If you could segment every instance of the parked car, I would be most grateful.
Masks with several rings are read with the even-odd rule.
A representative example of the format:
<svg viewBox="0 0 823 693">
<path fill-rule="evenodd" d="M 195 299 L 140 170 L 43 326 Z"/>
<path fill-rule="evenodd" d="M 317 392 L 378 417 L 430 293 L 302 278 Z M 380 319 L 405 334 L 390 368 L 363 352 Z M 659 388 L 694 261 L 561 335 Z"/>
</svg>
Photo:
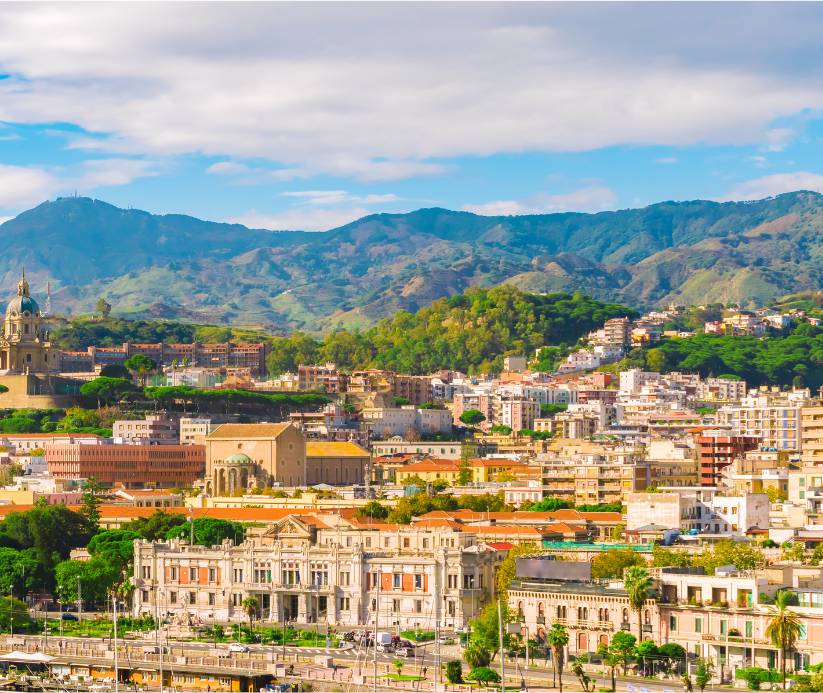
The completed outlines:
<svg viewBox="0 0 823 693">
<path fill-rule="evenodd" d="M 442 635 L 444 636 L 440 636 L 439 641 L 442 644 L 449 644 L 453 642 L 454 638 L 450 636 Z"/>
<path fill-rule="evenodd" d="M 228 651 L 230 652 L 245 653 L 249 652 L 249 646 L 239 643 L 231 643 L 228 647 Z"/>
<path fill-rule="evenodd" d="M 62 616 L 62 620 L 67 621 L 78 621 L 78 617 L 74 614 L 70 613 L 63 613 Z"/>
</svg>

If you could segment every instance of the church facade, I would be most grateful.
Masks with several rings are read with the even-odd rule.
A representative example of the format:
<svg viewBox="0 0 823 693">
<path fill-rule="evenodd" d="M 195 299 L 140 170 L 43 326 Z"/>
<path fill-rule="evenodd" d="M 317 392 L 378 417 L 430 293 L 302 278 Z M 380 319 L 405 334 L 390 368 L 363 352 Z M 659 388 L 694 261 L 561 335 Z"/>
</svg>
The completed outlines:
<svg viewBox="0 0 823 693">
<path fill-rule="evenodd" d="M 38 305 L 30 295 L 29 287 L 24 272 L 18 285 L 16 297 L 11 300 L 7 306 L 3 334 L 0 338 L 0 371 L 7 375 L 18 374 L 37 374 L 58 373 L 60 369 L 60 349 L 51 345 L 48 331 L 42 328 L 43 317 Z"/>
</svg>

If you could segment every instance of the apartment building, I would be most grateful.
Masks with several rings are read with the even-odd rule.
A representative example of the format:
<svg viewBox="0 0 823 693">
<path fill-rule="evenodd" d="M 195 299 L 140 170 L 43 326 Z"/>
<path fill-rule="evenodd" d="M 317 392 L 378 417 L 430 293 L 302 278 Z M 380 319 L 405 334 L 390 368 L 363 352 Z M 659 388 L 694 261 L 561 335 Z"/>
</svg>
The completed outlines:
<svg viewBox="0 0 823 693">
<path fill-rule="evenodd" d="M 190 444 L 205 445 L 205 440 L 207 436 L 215 430 L 220 424 L 213 422 L 211 418 L 191 417 L 183 417 L 179 419 L 180 444 Z"/>
<path fill-rule="evenodd" d="M 86 373 L 110 365 L 124 365 L 127 360 L 137 354 L 143 354 L 154 360 L 158 365 L 171 366 L 174 361 L 180 364 L 186 363 L 191 366 L 213 369 L 228 368 L 248 368 L 255 375 L 262 375 L 266 373 L 265 360 L 271 349 L 268 342 L 257 344 L 235 343 L 228 342 L 220 344 L 204 344 L 200 343 L 184 344 L 145 344 L 125 343 L 120 347 L 103 347 L 91 346 L 84 352 L 61 352 L 61 373 Z"/>
<path fill-rule="evenodd" d="M 462 441 L 437 442 L 429 441 L 422 441 L 410 442 L 398 437 L 389 440 L 375 441 L 373 445 L 373 453 L 378 456 L 387 455 L 412 455 L 416 456 L 431 455 L 441 459 L 457 460 L 461 458 L 464 450 L 468 449 L 471 455 L 482 454 L 482 450 L 472 442 Z"/>
<path fill-rule="evenodd" d="M 454 394 L 453 407 L 453 417 L 454 425 L 459 426 L 464 426 L 463 422 L 460 420 L 460 416 L 467 411 L 472 410 L 479 410 L 487 419 L 479 426 L 483 430 L 489 430 L 493 424 L 494 416 L 494 396 L 490 389 L 483 392 L 460 393 Z"/>
<path fill-rule="evenodd" d="M 702 486 L 718 486 L 722 484 L 725 470 L 733 463 L 736 457 L 743 456 L 746 452 L 759 448 L 761 444 L 761 437 L 753 435 L 728 435 L 728 431 L 717 429 L 710 429 L 695 438 L 699 450 L 700 460 L 700 480 Z"/>
<path fill-rule="evenodd" d="M 519 396 L 500 396 L 493 399 L 493 414 L 495 425 L 509 426 L 514 431 L 520 431 L 524 429 L 533 429 L 535 420 L 540 417 L 541 406 L 539 402 Z"/>
<path fill-rule="evenodd" d="M 413 405 L 406 405 L 398 408 L 388 408 L 368 407 L 363 409 L 362 414 L 363 422 L 370 426 L 375 436 L 404 436 L 411 428 L 424 435 L 440 433 L 451 434 L 453 422 L 453 415 L 451 411 L 444 409 L 422 409 Z"/>
<path fill-rule="evenodd" d="M 112 437 L 118 442 L 144 444 L 153 444 L 177 442 L 180 438 L 180 427 L 177 419 L 169 418 L 162 414 L 150 414 L 145 416 L 145 420 L 118 420 L 113 423 Z"/>
<path fill-rule="evenodd" d="M 661 378 L 659 373 L 655 372 L 648 372 L 637 369 L 631 369 L 629 370 L 620 372 L 620 391 L 628 393 L 639 393 L 643 387 L 650 385 L 657 385 Z"/>
<path fill-rule="evenodd" d="M 738 381 L 734 380 L 714 378 L 708 378 L 708 379 L 697 382 L 695 395 L 697 399 L 708 401 L 727 401 L 736 402 L 746 397 L 747 392 L 746 381 L 742 380 Z"/>
<path fill-rule="evenodd" d="M 298 366 L 298 388 L 302 391 L 316 389 L 320 389 L 327 393 L 340 393 L 346 391 L 348 378 L 346 374 L 339 372 L 335 364 L 331 363 L 327 363 L 321 366 L 307 365 L 302 365 Z"/>
<path fill-rule="evenodd" d="M 427 482 L 445 481 L 452 485 L 456 484 L 460 473 L 458 461 L 433 459 L 427 459 L 404 466 L 396 471 L 396 479 L 398 484 L 402 484 L 411 477 L 417 476 Z M 512 474 L 527 467 L 525 463 L 513 460 L 499 459 L 471 459 L 472 483 L 487 483 L 496 480 L 501 474 L 508 473 Z"/>
<path fill-rule="evenodd" d="M 742 398 L 740 406 L 732 407 L 723 407 L 717 411 L 717 424 L 730 424 L 734 436 L 752 436 L 761 438 L 764 447 L 786 450 L 801 450 L 801 411 L 804 405 L 809 403 L 807 390 L 793 392 L 787 397 L 775 396 L 763 394 L 753 397 Z"/>
<path fill-rule="evenodd" d="M 631 338 L 632 322 L 627 318 L 616 318 L 605 321 L 604 328 L 604 338 L 603 343 L 607 345 L 625 347 L 631 344 Z"/>
<path fill-rule="evenodd" d="M 165 543 L 135 542 L 134 614 L 160 611 L 226 621 L 245 618 L 242 601 L 255 596 L 262 607 L 262 622 L 272 624 L 288 622 L 352 626 L 374 624 L 377 615 L 379 628 L 405 628 L 462 627 L 496 596 L 495 572 L 508 550 L 503 547 L 495 548 L 478 541 L 476 534 L 447 527 L 424 528 L 345 519 L 338 514 L 320 514 L 303 516 L 291 515 L 237 546 L 230 539 L 215 547 L 194 546 L 175 540 Z"/>
</svg>

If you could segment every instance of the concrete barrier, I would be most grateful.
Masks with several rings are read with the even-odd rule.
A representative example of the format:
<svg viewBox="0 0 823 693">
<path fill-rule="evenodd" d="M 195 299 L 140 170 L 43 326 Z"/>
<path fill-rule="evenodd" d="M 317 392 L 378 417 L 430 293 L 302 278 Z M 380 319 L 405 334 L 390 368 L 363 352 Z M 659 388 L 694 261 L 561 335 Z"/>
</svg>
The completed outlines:
<svg viewBox="0 0 823 693">
<path fill-rule="evenodd" d="M 319 664 L 327 668 L 331 668 L 334 666 L 333 657 L 325 655 L 315 655 L 314 660 L 315 664 Z"/>
</svg>

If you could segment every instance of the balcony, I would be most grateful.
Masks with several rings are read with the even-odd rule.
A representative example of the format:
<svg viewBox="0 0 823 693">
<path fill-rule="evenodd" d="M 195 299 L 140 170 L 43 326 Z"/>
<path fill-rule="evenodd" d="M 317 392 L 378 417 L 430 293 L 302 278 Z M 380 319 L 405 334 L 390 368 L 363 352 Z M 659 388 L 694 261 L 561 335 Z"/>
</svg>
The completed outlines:
<svg viewBox="0 0 823 693">
<path fill-rule="evenodd" d="M 572 619 L 550 618 L 551 624 L 560 624 L 570 628 L 597 630 L 614 630 L 614 625 L 612 621 L 584 620 Z"/>
</svg>

